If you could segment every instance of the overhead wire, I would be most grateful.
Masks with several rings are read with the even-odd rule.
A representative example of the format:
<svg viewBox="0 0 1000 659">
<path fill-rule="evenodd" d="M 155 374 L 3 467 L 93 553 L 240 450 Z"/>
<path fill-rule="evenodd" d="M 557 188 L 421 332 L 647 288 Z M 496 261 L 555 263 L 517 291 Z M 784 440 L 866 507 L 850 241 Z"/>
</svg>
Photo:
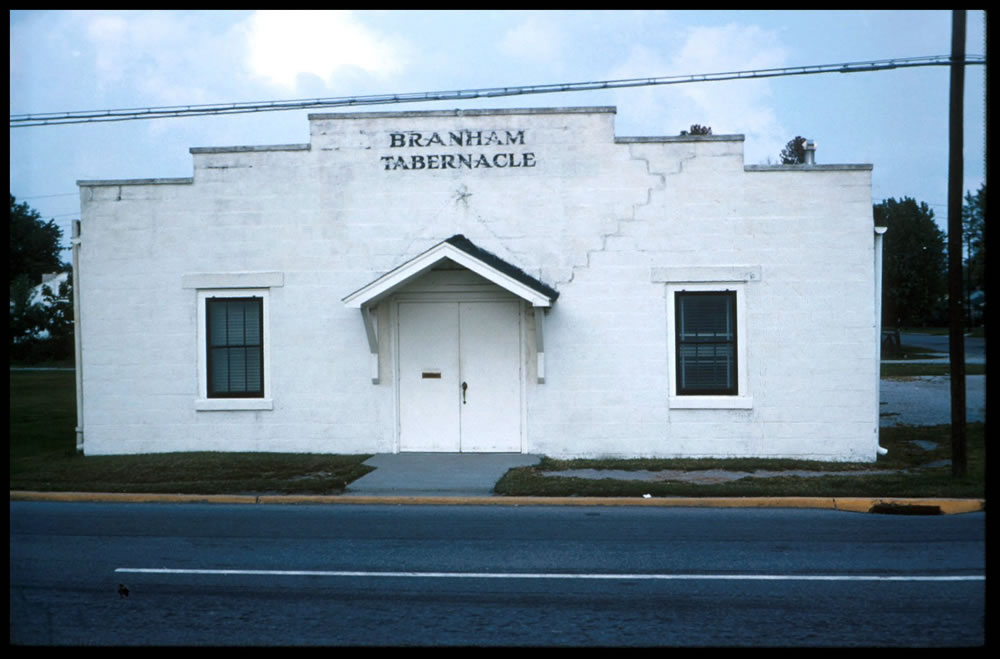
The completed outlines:
<svg viewBox="0 0 1000 659">
<path fill-rule="evenodd" d="M 951 57 L 947 55 L 887 59 L 831 64 L 710 73 L 600 81 L 500 87 L 457 90 L 323 98 L 174 106 L 19 114 L 10 115 L 10 128 L 22 127 L 169 118 L 344 107 L 501 97 L 510 96 L 600 90 L 650 86 L 830 73 L 858 73 L 905 68 L 952 65 Z M 967 65 L 985 64 L 985 56 L 967 55 L 964 60 Z"/>
</svg>

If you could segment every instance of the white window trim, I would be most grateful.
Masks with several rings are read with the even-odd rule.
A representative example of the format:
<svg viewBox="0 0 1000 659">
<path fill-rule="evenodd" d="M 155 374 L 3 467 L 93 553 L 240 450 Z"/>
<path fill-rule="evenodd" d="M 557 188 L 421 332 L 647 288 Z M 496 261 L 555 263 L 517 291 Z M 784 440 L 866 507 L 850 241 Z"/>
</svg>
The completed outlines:
<svg viewBox="0 0 1000 659">
<path fill-rule="evenodd" d="M 670 409 L 750 409 L 753 405 L 753 400 L 749 390 L 747 347 L 747 317 L 745 305 L 746 291 L 746 280 L 723 282 L 671 282 L 666 284 L 668 361 L 668 405 Z M 676 359 L 676 326 L 675 293 L 684 291 L 697 292 L 715 292 L 732 291 L 736 293 L 737 335 L 737 376 L 738 394 L 734 396 L 714 395 L 699 396 L 695 395 L 676 395 L 677 370 Z"/>
<path fill-rule="evenodd" d="M 271 397 L 272 380 L 270 353 L 269 288 L 223 288 L 218 289 L 197 289 L 197 326 L 199 394 L 194 403 L 195 411 L 230 411 L 253 410 L 273 410 L 273 401 Z M 206 302 L 207 298 L 244 298 L 247 297 L 262 297 L 264 396 L 260 398 L 208 398 L 207 367 Z"/>
</svg>

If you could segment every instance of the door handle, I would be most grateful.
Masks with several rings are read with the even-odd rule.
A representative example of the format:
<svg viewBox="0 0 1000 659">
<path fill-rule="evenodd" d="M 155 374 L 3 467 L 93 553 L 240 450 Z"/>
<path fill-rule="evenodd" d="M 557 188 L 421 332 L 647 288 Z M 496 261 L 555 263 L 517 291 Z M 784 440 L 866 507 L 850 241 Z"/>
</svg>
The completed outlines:
<svg viewBox="0 0 1000 659">
<path fill-rule="evenodd" d="M 467 382 L 462 382 L 461 389 L 462 387 L 462 403 L 466 405 L 466 393 L 468 386 Z"/>
</svg>

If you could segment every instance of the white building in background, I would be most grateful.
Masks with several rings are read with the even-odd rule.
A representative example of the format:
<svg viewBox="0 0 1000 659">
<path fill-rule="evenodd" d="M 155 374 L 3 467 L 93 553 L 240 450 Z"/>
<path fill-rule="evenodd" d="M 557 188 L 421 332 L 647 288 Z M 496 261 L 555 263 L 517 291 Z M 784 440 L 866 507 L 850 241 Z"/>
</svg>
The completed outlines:
<svg viewBox="0 0 1000 659">
<path fill-rule="evenodd" d="M 744 164 L 743 136 L 615 137 L 613 107 L 311 115 L 309 144 L 191 149 L 195 167 L 191 178 L 80 181 L 82 214 L 75 241 L 81 393 L 78 444 L 89 455 L 179 451 L 382 452 L 520 452 L 556 456 L 749 456 L 874 461 L 878 445 L 878 388 L 880 236 L 872 222 L 871 165 L 754 166 Z"/>
<path fill-rule="evenodd" d="M 70 272 L 43 273 L 41 283 L 33 287 L 28 299 L 29 304 L 49 305 L 46 299 L 47 294 L 54 295 L 58 295 L 62 285 L 68 283 L 70 276 Z"/>
</svg>

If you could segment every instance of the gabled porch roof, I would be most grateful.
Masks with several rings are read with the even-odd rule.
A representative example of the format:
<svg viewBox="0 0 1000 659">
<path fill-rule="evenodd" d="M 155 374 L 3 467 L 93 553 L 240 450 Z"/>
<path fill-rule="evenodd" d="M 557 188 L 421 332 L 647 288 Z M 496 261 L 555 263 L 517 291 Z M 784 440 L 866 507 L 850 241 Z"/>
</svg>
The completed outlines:
<svg viewBox="0 0 1000 659">
<path fill-rule="evenodd" d="M 526 273 L 521 269 L 473 243 L 460 233 L 437 244 L 423 253 L 400 265 L 344 298 L 343 302 L 350 308 L 360 309 L 370 350 L 370 372 L 372 383 L 379 384 L 379 348 L 378 329 L 373 309 L 379 302 L 431 269 L 443 260 L 448 259 L 473 272 L 531 304 L 534 310 L 537 359 L 537 378 L 539 383 L 544 382 L 545 365 L 544 354 L 544 309 L 550 307 L 559 295 L 558 291 Z"/>
<path fill-rule="evenodd" d="M 350 308 L 372 307 L 412 280 L 422 275 L 444 259 L 448 259 L 481 276 L 511 293 L 531 303 L 533 307 L 550 307 L 559 294 L 556 290 L 492 253 L 476 245 L 460 233 L 445 240 L 410 260 L 400 265 L 344 298 L 343 302 Z"/>
</svg>

